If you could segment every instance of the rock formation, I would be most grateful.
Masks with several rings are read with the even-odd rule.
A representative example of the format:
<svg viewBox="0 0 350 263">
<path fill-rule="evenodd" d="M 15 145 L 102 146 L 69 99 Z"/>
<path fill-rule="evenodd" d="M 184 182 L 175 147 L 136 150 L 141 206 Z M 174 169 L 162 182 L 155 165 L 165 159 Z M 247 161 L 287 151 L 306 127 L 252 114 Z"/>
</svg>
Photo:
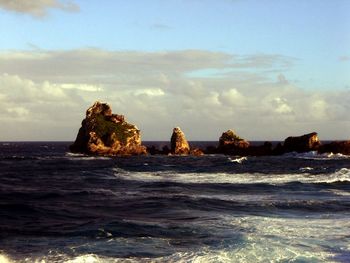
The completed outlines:
<svg viewBox="0 0 350 263">
<path fill-rule="evenodd" d="M 350 140 L 346 141 L 337 141 L 326 144 L 323 145 L 319 147 L 319 152 L 322 153 L 334 153 L 334 154 L 338 153 L 346 155 L 350 155 Z"/>
<path fill-rule="evenodd" d="M 185 137 L 185 135 L 179 127 L 177 127 L 173 129 L 173 132 L 171 138 L 171 154 L 182 155 L 188 155 L 190 152 L 190 147 L 188 142 Z"/>
<path fill-rule="evenodd" d="M 264 144 L 263 145 L 255 146 L 249 146 L 247 149 L 247 154 L 245 155 L 254 156 L 263 156 L 272 155 L 273 153 L 272 144 L 269 142 L 264 142 Z"/>
<path fill-rule="evenodd" d="M 300 136 L 294 137 L 290 137 L 286 138 L 283 144 L 283 152 L 294 152 L 292 151 L 299 152 L 303 152 L 314 151 L 318 149 L 321 144 L 318 137 L 316 131 L 311 133 Z"/>
<path fill-rule="evenodd" d="M 86 112 L 86 117 L 83 121 L 74 144 L 69 147 L 72 152 L 84 153 L 98 155 L 106 155 L 110 156 L 119 155 L 131 155 L 146 154 L 146 148 L 141 145 L 141 141 L 140 132 L 135 125 L 126 122 L 123 115 L 112 114 L 112 109 L 107 103 L 103 103 L 96 101 Z"/>
<path fill-rule="evenodd" d="M 219 139 L 219 144 L 217 150 L 218 153 L 230 154 L 239 155 L 246 155 L 247 151 L 248 147 L 249 148 L 250 144 L 249 142 L 241 138 L 232 130 L 227 130 L 229 131 L 224 132 Z"/>
<path fill-rule="evenodd" d="M 203 156 L 204 154 L 204 153 L 201 149 L 197 148 L 192 149 L 190 151 L 190 155 L 195 156 Z"/>
</svg>

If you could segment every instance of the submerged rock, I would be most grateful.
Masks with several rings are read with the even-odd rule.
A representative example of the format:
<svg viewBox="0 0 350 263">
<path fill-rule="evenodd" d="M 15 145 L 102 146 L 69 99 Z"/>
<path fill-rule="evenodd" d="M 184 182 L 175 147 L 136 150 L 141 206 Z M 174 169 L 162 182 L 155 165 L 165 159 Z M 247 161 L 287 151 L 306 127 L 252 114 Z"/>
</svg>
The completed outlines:
<svg viewBox="0 0 350 263">
<path fill-rule="evenodd" d="M 179 127 L 177 127 L 173 129 L 173 132 L 171 138 L 171 147 L 170 152 L 171 154 L 182 155 L 188 155 L 190 152 L 190 147 L 188 142 L 186 139 L 185 135 Z"/>
<path fill-rule="evenodd" d="M 133 155 L 146 154 L 146 147 L 141 145 L 141 141 L 140 130 L 134 125 L 126 122 L 123 115 L 113 114 L 111 108 L 108 104 L 97 101 L 86 112 L 86 117 L 83 121 L 74 144 L 70 146 L 70 150 L 73 152 L 101 155 Z"/>
<path fill-rule="evenodd" d="M 299 152 L 303 152 L 314 151 L 318 149 L 321 144 L 316 132 L 311 133 L 300 136 L 295 137 L 289 136 L 291 137 L 286 138 L 283 144 L 283 152 L 294 152 L 292 151 Z"/>
</svg>

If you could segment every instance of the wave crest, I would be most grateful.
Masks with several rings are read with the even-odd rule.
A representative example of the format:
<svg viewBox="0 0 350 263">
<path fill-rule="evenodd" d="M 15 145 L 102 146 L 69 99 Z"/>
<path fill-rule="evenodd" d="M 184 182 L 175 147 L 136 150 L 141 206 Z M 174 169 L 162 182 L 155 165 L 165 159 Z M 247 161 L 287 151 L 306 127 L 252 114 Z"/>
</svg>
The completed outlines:
<svg viewBox="0 0 350 263">
<path fill-rule="evenodd" d="M 350 168 L 342 168 L 330 174 L 310 174 L 304 172 L 311 170 L 310 167 L 300 168 L 302 173 L 292 174 L 287 173 L 285 174 L 273 174 L 251 173 L 239 173 L 235 174 L 227 173 L 175 173 L 170 171 L 144 172 L 129 172 L 120 168 L 113 168 L 114 176 L 123 180 L 133 180 L 145 182 L 162 182 L 185 183 L 209 183 L 218 184 L 222 183 L 235 184 L 262 184 L 279 185 L 289 183 L 325 183 L 350 182 Z"/>
</svg>

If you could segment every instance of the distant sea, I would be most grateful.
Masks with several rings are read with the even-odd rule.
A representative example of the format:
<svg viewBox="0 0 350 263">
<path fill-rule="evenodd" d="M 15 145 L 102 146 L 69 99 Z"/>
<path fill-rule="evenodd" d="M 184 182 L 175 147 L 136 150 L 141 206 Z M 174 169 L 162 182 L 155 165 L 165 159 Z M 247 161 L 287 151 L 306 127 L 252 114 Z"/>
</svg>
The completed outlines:
<svg viewBox="0 0 350 263">
<path fill-rule="evenodd" d="M 200 157 L 176 156 L 94 157 L 78 154 L 71 154 L 68 150 L 69 142 L 2 142 L 0 146 L 0 262 L 160 262 L 346 262 L 350 262 L 350 157 L 337 154 L 291 153 L 280 156 L 254 157 L 242 157 L 219 155 L 207 155 Z M 192 142 L 193 146 L 215 146 L 217 142 Z M 156 142 L 158 148 L 164 146 L 166 142 Z"/>
</svg>

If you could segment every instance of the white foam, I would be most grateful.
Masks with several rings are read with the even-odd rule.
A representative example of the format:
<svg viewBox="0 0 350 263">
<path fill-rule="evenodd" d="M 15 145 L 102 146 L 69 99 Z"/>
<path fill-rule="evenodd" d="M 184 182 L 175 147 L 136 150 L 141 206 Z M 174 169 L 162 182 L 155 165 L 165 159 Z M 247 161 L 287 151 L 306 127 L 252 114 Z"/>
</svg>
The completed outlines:
<svg viewBox="0 0 350 263">
<path fill-rule="evenodd" d="M 304 219 L 303 218 L 297 219 L 262 217 L 249 216 L 245 217 L 231 219 L 231 224 L 247 230 L 246 235 L 246 241 L 243 247 L 232 252 L 232 257 L 239 262 L 273 262 L 278 262 L 288 260 L 288 262 L 302 261 L 331 262 L 335 254 L 331 252 L 333 247 L 336 252 L 340 246 L 348 250 L 349 237 L 346 235 L 350 229 L 350 223 L 347 218 L 338 219 L 332 218 L 322 218 L 314 219 L 310 218 Z M 254 231 L 251 230 L 253 226 Z"/>
<path fill-rule="evenodd" d="M 11 263 L 14 262 L 10 260 L 6 255 L 0 254 L 0 263 Z"/>
<path fill-rule="evenodd" d="M 321 218 L 280 218 L 257 216 L 245 216 L 241 217 L 222 213 L 218 224 L 212 229 L 232 229 L 239 235 L 225 241 L 218 240 L 214 247 L 204 244 L 190 251 L 191 247 L 181 251 L 171 245 L 171 238 L 162 239 L 150 237 L 146 238 L 111 238 L 104 242 L 114 242 L 117 247 L 132 251 L 139 249 L 143 251 L 151 251 L 158 248 L 166 248 L 174 252 L 169 255 L 155 258 L 143 257 L 132 257 L 126 258 L 110 257 L 93 254 L 84 254 L 77 256 L 58 254 L 48 255 L 38 259 L 28 258 L 25 262 L 35 262 L 39 263 L 54 262 L 81 263 L 98 263 L 102 262 L 113 263 L 150 262 L 158 263 L 165 262 L 179 262 L 183 263 L 192 262 L 198 263 L 237 262 L 337 262 L 337 253 L 342 252 L 347 256 L 350 250 L 350 240 L 348 234 L 350 230 L 350 222 L 347 217 L 338 218 L 331 215 L 324 214 Z M 5 257 L 0 255 L 0 263 L 13 263 Z M 98 244 L 88 244 L 93 246 Z"/>
<path fill-rule="evenodd" d="M 86 155 L 81 153 L 77 153 L 67 152 L 66 151 L 65 156 L 75 157 L 88 156 Z"/>
<path fill-rule="evenodd" d="M 345 182 L 350 182 L 350 169 L 346 168 L 341 169 L 332 174 L 311 174 L 307 173 L 287 174 L 272 174 L 250 173 L 231 174 L 227 173 L 177 173 L 169 171 L 165 172 L 161 171 L 155 172 L 129 172 L 119 168 L 113 168 L 115 176 L 120 179 L 127 180 L 134 180 L 148 182 L 167 182 L 190 183 L 221 183 L 244 184 L 257 184 L 262 183 L 267 184 L 276 185 L 294 182 L 309 183 L 324 183 Z"/>
<path fill-rule="evenodd" d="M 341 168 L 341 169 L 332 174 L 324 176 L 318 180 L 316 180 L 316 183 L 325 183 L 344 182 L 350 182 L 350 169 L 346 168 Z"/>
<path fill-rule="evenodd" d="M 92 254 L 85 254 L 87 255 L 82 255 L 66 261 L 66 263 L 96 263 L 109 262 L 113 262 L 105 258 L 100 258 L 99 256 Z"/>
<path fill-rule="evenodd" d="M 290 158 L 290 157 L 304 159 L 318 160 L 337 159 L 349 159 L 350 157 L 350 155 L 345 155 L 338 153 L 337 154 L 331 153 L 324 153 L 320 154 L 316 151 L 312 151 L 308 152 L 300 153 L 294 152 L 290 152 L 283 155 L 281 156 L 285 157 Z"/>
<path fill-rule="evenodd" d="M 320 156 L 323 156 L 328 158 L 339 159 L 346 159 L 350 158 L 350 155 L 344 155 L 340 153 L 337 153 L 335 154 L 331 152 L 332 153 L 328 153 L 320 154 Z"/>
<path fill-rule="evenodd" d="M 77 153 L 66 152 L 65 156 L 68 157 L 69 160 L 88 160 L 86 161 L 93 160 L 106 160 L 111 159 L 111 157 L 99 156 L 90 156 L 85 154 Z"/>
<path fill-rule="evenodd" d="M 242 162 L 247 160 L 247 157 L 241 157 L 234 159 L 233 159 L 229 157 L 228 159 L 230 162 L 237 163 L 241 164 Z"/>
<path fill-rule="evenodd" d="M 310 171 L 314 169 L 311 167 L 303 167 L 298 170 L 303 171 Z"/>
</svg>

